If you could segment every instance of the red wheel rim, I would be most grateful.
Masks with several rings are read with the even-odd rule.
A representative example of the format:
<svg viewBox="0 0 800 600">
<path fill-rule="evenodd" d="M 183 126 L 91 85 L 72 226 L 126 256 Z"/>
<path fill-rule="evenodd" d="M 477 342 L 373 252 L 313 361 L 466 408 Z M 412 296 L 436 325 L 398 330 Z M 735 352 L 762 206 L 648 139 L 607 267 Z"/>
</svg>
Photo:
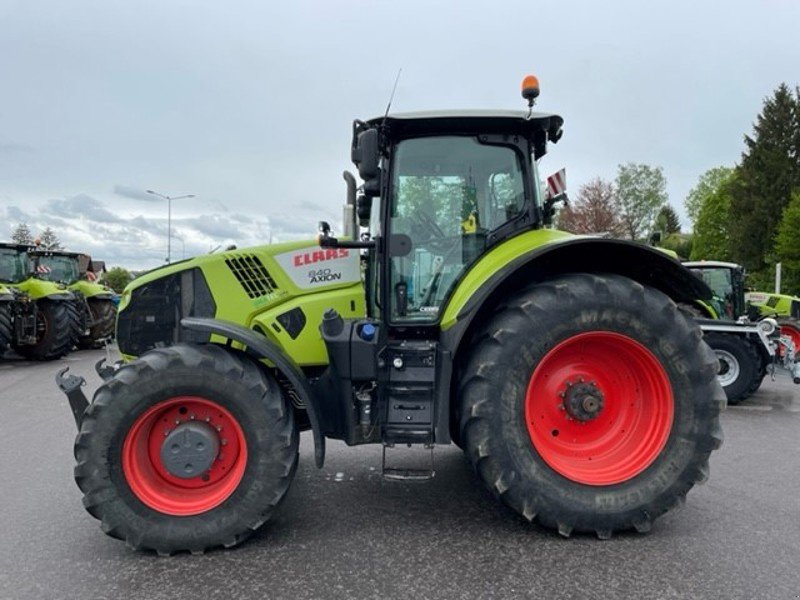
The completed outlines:
<svg viewBox="0 0 800 600">
<path fill-rule="evenodd" d="M 221 504 L 234 492 L 243 477 L 247 460 L 247 448 L 243 431 L 237 420 L 224 408 L 212 401 L 196 396 L 183 396 L 169 399 L 155 405 L 138 417 L 130 429 L 124 441 L 122 451 L 122 469 L 128 485 L 137 498 L 150 508 L 169 515 L 182 516 L 196 515 L 210 510 Z M 179 478 L 168 472 L 161 460 L 161 447 L 167 435 L 180 424 L 192 420 L 208 423 L 216 431 L 219 439 L 219 452 L 212 465 L 203 476 L 186 479 Z"/>
<path fill-rule="evenodd" d="M 800 354 L 800 330 L 792 326 L 784 324 L 780 326 L 780 332 L 781 336 L 787 337 L 791 339 L 794 345 L 796 354 Z"/>
<path fill-rule="evenodd" d="M 559 474 L 575 482 L 596 486 L 617 484 L 631 479 L 646 469 L 660 454 L 667 442 L 674 418 L 674 402 L 669 377 L 659 361 L 645 346 L 627 336 L 610 332 L 591 332 L 576 335 L 560 343 L 546 354 L 534 371 L 527 390 L 525 408 L 526 423 L 532 443 L 543 460 Z M 592 389 L 591 394 L 601 398 L 600 409 L 589 418 L 577 412 L 569 401 L 587 397 L 570 395 L 579 385 L 581 390 Z"/>
</svg>

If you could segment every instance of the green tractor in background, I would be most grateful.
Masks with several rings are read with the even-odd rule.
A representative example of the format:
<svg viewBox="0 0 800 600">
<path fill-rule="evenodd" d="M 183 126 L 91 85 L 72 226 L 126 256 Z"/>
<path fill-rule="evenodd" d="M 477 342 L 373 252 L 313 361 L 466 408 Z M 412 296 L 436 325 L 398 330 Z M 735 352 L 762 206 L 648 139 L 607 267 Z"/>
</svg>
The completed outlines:
<svg viewBox="0 0 800 600">
<path fill-rule="evenodd" d="M 14 296 L 11 289 L 0 283 L 0 359 L 9 347 L 13 338 Z"/>
<path fill-rule="evenodd" d="M 0 243 L 0 284 L 10 291 L 12 297 L 11 308 L 13 325 L 10 343 L 14 350 L 24 357 L 33 360 L 51 360 L 59 358 L 70 352 L 77 343 L 80 332 L 80 321 L 73 294 L 64 285 L 40 279 L 28 253 L 33 249 L 26 245 Z"/>
<path fill-rule="evenodd" d="M 116 334 L 124 363 L 97 369 L 106 380 L 89 405 L 81 390 L 83 378 L 60 371 L 56 381 L 67 396 L 77 424 L 75 476 L 87 509 L 109 535 L 161 554 L 237 545 L 269 519 L 287 491 L 297 468 L 299 431 L 311 430 L 317 467 L 323 466 L 326 438 L 383 446 L 383 475 L 393 480 L 433 477 L 433 446 L 457 443 L 491 493 L 522 516 L 561 533 L 590 532 L 604 539 L 621 530 L 648 531 L 656 518 L 682 503 L 689 490 L 708 476 L 708 456 L 723 440 L 718 418 L 726 398 L 716 379 L 717 361 L 695 324 L 676 304 L 711 299 L 710 289 L 676 261 L 658 250 L 631 242 L 575 236 L 549 228 L 557 197 L 543 198 L 537 167 L 549 144 L 560 140 L 563 120 L 558 115 L 530 112 L 539 84 L 529 77 L 522 88 L 529 111 L 451 111 L 391 114 L 353 124 L 352 158 L 363 181 L 358 194 L 355 177 L 345 173 L 348 189 L 343 235 L 337 239 L 323 222 L 318 240 L 228 250 L 164 266 L 137 278 L 122 294 Z M 408 444 L 430 449 L 431 462 L 426 469 L 401 468 L 391 449 Z"/>
<path fill-rule="evenodd" d="M 796 349 L 800 349 L 800 298 L 782 294 L 763 292 L 748 292 L 746 296 L 748 303 L 757 309 L 761 316 L 775 318 L 780 326 L 782 335 L 792 339 Z"/>
<path fill-rule="evenodd" d="M 75 295 L 75 302 L 81 321 L 81 335 L 78 342 L 81 347 L 88 348 L 93 347 L 113 337 L 116 317 L 116 305 L 113 300 L 113 293 L 111 289 L 97 282 L 96 277 L 91 268 L 92 262 L 89 255 L 62 251 L 44 250 L 35 250 L 32 256 L 42 279 L 65 285 Z"/>
<path fill-rule="evenodd" d="M 690 310 L 704 332 L 705 340 L 718 356 L 720 367 L 718 376 L 730 404 L 737 404 L 757 391 L 768 372 L 774 373 L 777 368 L 787 372 L 796 383 L 800 383 L 800 365 L 797 361 L 800 347 L 791 337 L 785 336 L 784 331 L 773 318 L 765 317 L 747 301 L 745 291 L 745 268 L 735 263 L 716 261 L 691 261 L 683 263 L 708 285 L 714 293 L 711 303 L 696 302 Z"/>
</svg>

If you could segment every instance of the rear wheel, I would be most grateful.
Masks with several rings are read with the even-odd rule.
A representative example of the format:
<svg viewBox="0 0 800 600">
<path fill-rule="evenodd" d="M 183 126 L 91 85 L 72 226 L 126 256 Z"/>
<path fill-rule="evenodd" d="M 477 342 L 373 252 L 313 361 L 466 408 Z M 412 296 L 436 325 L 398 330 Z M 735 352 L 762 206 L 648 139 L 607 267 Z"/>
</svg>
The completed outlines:
<svg viewBox="0 0 800 600">
<path fill-rule="evenodd" d="M 645 532 L 657 517 L 681 502 L 691 487 L 707 477 L 709 454 L 722 443 L 718 415 L 725 398 L 715 379 L 717 363 L 693 321 L 681 314 L 667 296 L 622 277 L 575 274 L 532 286 L 499 307 L 482 332 L 475 339 L 461 381 L 461 438 L 469 459 L 490 491 L 519 513 L 567 536 L 574 531 L 590 531 L 605 539 L 615 531 L 634 528 Z"/>
<path fill-rule="evenodd" d="M 102 521 L 102 530 L 136 548 L 151 549 L 163 555 L 185 550 L 197 553 L 219 545 L 230 547 L 238 544 L 270 518 L 274 510 L 287 491 L 295 473 L 298 455 L 298 434 L 291 409 L 287 407 L 276 381 L 249 357 L 215 346 L 177 346 L 148 352 L 135 361 L 124 366 L 98 390 L 84 418 L 75 446 L 75 479 L 84 494 L 84 504 L 90 513 Z"/>
<path fill-rule="evenodd" d="M 92 322 L 88 336 L 81 338 L 80 343 L 81 347 L 88 348 L 97 345 L 99 341 L 111 338 L 114 332 L 116 317 L 116 306 L 112 300 L 95 300 L 89 299 L 88 304 Z"/>
<path fill-rule="evenodd" d="M 59 358 L 69 353 L 76 344 L 80 327 L 80 319 L 74 304 L 70 301 L 38 300 L 37 304 L 36 325 L 36 342 L 32 345 L 24 345 L 16 346 L 15 350 L 24 357 L 33 360 L 51 360 Z"/>
<path fill-rule="evenodd" d="M 0 358 L 10 345 L 13 333 L 12 322 L 12 307 L 11 302 L 5 301 L 0 302 Z"/>
<path fill-rule="evenodd" d="M 734 405 L 739 403 L 750 396 L 758 388 L 766 372 L 765 368 L 762 373 L 762 361 L 752 343 L 745 336 L 740 336 L 716 333 L 709 333 L 704 336 L 706 342 L 716 354 L 719 363 L 718 378 L 724 390 L 729 404 Z"/>
</svg>

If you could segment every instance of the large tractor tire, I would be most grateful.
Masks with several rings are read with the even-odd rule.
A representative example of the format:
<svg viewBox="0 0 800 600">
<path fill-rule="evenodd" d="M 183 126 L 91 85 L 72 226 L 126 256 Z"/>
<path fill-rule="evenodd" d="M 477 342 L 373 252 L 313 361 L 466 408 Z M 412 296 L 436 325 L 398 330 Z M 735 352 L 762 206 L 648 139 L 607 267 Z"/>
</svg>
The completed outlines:
<svg viewBox="0 0 800 600">
<path fill-rule="evenodd" d="M 80 318 L 76 308 L 71 301 L 39 300 L 37 304 L 37 320 L 36 343 L 32 345 L 24 345 L 14 346 L 17 353 L 30 360 L 52 360 L 60 358 L 69 353 L 77 343 L 80 330 Z"/>
<path fill-rule="evenodd" d="M 706 342 L 716 354 L 719 364 L 718 379 L 724 390 L 729 404 L 736 405 L 747 398 L 758 389 L 766 373 L 763 363 L 751 341 L 743 336 L 720 333 L 708 333 L 705 337 Z"/>
<path fill-rule="evenodd" d="M 95 346 L 102 340 L 109 339 L 113 336 L 115 327 L 117 308 L 113 301 L 109 300 L 95 300 L 89 299 L 88 304 L 93 324 L 90 328 L 89 335 L 81 338 L 80 345 L 83 348 L 90 348 Z"/>
<path fill-rule="evenodd" d="M 574 532 L 593 532 L 603 540 L 619 530 L 648 531 L 654 519 L 683 502 L 689 489 L 707 478 L 709 454 L 723 442 L 718 417 L 726 399 L 716 379 L 717 360 L 703 340 L 699 328 L 664 294 L 617 275 L 571 274 L 531 286 L 499 306 L 472 342 L 471 354 L 462 373 L 460 423 L 465 453 L 489 491 L 522 516 L 567 536 Z"/>
<path fill-rule="evenodd" d="M 13 333 L 12 314 L 12 307 L 11 302 L 5 301 L 0 302 L 0 358 L 8 348 L 12 340 Z"/>
<path fill-rule="evenodd" d="M 181 551 L 200 553 L 212 547 L 238 545 L 268 520 L 288 489 L 297 469 L 299 437 L 291 408 L 286 405 L 276 380 L 251 358 L 217 346 L 179 345 L 151 351 L 120 368 L 114 377 L 100 387 L 85 414 L 75 445 L 75 480 L 84 494 L 84 507 L 101 522 L 103 531 L 137 549 L 148 549 L 166 555 Z"/>
</svg>

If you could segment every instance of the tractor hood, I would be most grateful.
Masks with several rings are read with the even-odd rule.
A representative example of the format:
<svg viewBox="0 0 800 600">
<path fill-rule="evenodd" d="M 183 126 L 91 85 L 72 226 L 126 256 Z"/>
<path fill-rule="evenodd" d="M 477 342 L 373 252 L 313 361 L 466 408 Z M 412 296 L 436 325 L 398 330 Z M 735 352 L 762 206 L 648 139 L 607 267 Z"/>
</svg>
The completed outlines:
<svg viewBox="0 0 800 600">
<path fill-rule="evenodd" d="M 180 330 L 180 319 L 187 317 L 202 317 L 222 319 L 250 327 L 257 315 L 291 302 L 297 298 L 356 286 L 361 289 L 360 257 L 357 250 L 338 248 L 320 248 L 316 239 L 231 250 L 218 254 L 207 254 L 152 270 L 134 280 L 124 289 L 119 308 L 117 335 L 122 353 L 131 357 L 155 346 L 171 344 L 185 338 Z"/>
</svg>

